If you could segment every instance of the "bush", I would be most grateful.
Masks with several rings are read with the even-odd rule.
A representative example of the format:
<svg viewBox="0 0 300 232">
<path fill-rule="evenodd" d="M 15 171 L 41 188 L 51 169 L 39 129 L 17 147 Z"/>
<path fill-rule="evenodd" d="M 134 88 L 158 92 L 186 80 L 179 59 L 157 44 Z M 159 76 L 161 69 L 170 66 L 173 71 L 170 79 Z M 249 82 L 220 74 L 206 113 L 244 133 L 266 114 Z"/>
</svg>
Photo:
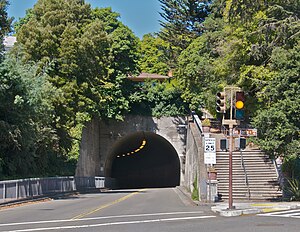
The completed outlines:
<svg viewBox="0 0 300 232">
<path fill-rule="evenodd" d="M 290 179 L 289 181 L 288 179 L 288 184 L 286 188 L 287 192 L 289 195 L 291 201 L 299 201 L 300 199 L 300 184 L 299 180 L 295 179 Z"/>
<path fill-rule="evenodd" d="M 199 200 L 199 196 L 198 185 L 197 177 L 195 177 L 195 179 L 193 183 L 192 199 L 193 200 Z"/>
</svg>

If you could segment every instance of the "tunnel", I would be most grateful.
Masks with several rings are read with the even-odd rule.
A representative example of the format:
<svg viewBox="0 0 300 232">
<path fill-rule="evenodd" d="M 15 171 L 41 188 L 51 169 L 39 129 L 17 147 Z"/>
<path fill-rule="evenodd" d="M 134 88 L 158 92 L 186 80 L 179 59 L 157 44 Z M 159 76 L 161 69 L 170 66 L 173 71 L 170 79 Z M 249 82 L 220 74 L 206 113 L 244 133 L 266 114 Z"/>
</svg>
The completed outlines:
<svg viewBox="0 0 300 232">
<path fill-rule="evenodd" d="M 135 188 L 139 188 L 174 187 L 179 185 L 180 181 L 180 163 L 178 155 L 171 143 L 161 136 L 151 132 L 140 131 L 126 136 L 122 138 L 114 144 L 106 165 L 107 166 L 106 175 L 116 179 L 118 188 L 124 189 Z"/>
</svg>

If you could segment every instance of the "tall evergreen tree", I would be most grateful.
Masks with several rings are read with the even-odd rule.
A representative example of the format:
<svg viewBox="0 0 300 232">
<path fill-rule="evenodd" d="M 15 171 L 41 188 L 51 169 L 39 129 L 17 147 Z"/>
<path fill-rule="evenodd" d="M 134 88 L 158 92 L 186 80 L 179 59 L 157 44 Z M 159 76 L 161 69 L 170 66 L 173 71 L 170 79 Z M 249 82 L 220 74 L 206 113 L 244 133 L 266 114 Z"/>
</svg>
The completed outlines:
<svg viewBox="0 0 300 232">
<path fill-rule="evenodd" d="M 4 38 L 5 35 L 9 32 L 10 32 L 11 28 L 12 18 L 9 18 L 7 12 L 7 8 L 8 4 L 9 4 L 7 0 L 0 0 L 0 42 L 1 40 L 0 47 L 0 53 L 2 57 L 2 52 L 4 48 L 4 46 L 2 42 Z"/>
<path fill-rule="evenodd" d="M 165 28 L 159 34 L 162 39 L 169 42 L 171 46 L 178 47 L 184 49 L 190 44 L 193 39 L 203 33 L 204 29 L 202 24 L 209 13 L 209 5 L 212 1 L 194 0 L 159 0 L 161 4 L 162 13 L 160 14 L 164 20 L 160 22 L 162 27 Z"/>
</svg>

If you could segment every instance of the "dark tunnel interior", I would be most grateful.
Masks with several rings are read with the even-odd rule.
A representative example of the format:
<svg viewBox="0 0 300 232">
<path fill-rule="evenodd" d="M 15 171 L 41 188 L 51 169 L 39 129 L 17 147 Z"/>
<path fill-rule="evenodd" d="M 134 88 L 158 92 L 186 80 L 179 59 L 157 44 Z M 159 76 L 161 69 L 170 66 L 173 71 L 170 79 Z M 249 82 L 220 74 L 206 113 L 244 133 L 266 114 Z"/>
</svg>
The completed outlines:
<svg viewBox="0 0 300 232">
<path fill-rule="evenodd" d="M 110 176 L 116 179 L 118 184 L 118 188 L 126 189 L 127 188 L 138 188 L 171 187 L 179 186 L 180 178 L 180 163 L 177 152 L 171 144 L 164 138 L 152 132 L 137 132 L 127 136 L 116 143 L 111 154 L 111 171 Z"/>
</svg>

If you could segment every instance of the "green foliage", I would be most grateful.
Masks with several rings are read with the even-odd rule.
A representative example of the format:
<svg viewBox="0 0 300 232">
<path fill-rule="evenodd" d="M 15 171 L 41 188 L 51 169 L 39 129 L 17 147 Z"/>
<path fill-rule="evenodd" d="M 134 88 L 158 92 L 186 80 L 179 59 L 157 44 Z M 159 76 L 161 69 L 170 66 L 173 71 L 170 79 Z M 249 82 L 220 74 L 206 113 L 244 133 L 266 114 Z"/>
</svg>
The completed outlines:
<svg viewBox="0 0 300 232">
<path fill-rule="evenodd" d="M 286 189 L 290 196 L 290 200 L 295 201 L 299 201 L 300 199 L 300 181 L 296 179 L 290 179 L 289 181 L 288 179 L 288 184 L 287 189 Z"/>
<path fill-rule="evenodd" d="M 293 153 L 286 155 L 284 159 L 283 165 L 282 166 L 282 170 L 284 174 L 285 172 L 286 177 L 293 179 L 297 179 L 300 180 L 300 157 L 294 153 Z M 299 146 L 297 147 L 296 145 L 295 149 L 299 150 Z"/>
<path fill-rule="evenodd" d="M 161 25 L 165 30 L 160 31 L 160 36 L 163 40 L 167 41 L 174 47 L 180 47 L 181 49 L 185 49 L 195 37 L 200 35 L 203 31 L 203 27 L 202 23 L 208 15 L 209 11 L 208 6 L 211 1 L 187 0 L 180 1 L 176 0 L 158 0 L 161 4 L 162 13 L 159 13 L 165 21 L 161 21 Z"/>
<path fill-rule="evenodd" d="M 11 28 L 11 24 L 13 19 L 8 17 L 7 10 L 7 8 L 9 4 L 10 3 L 6 0 L 0 0 L 0 42 L 1 40 L 0 47 L 0 59 L 2 59 L 2 54 L 4 47 L 2 42 L 4 38 L 5 35 L 9 32 L 10 32 Z"/>
<path fill-rule="evenodd" d="M 209 108 L 210 104 L 212 98 L 219 88 L 219 85 L 222 85 L 223 80 L 215 73 L 214 68 L 217 68 L 214 64 L 214 55 L 210 51 L 210 45 L 209 41 L 211 37 L 205 34 L 193 41 L 193 43 L 185 50 L 181 54 L 178 60 L 178 68 L 175 74 L 181 82 L 181 86 L 183 89 L 183 93 L 182 97 L 189 105 L 190 109 L 196 111 L 203 107 Z"/>
<path fill-rule="evenodd" d="M 299 68 L 300 48 L 298 44 L 292 49 L 287 50 L 280 48 L 274 49 L 271 59 L 271 68 L 277 72 L 264 88 L 264 92 L 260 96 L 264 107 L 263 111 L 259 111 L 253 121 L 255 126 L 260 129 L 258 142 L 262 148 L 270 153 L 284 154 L 286 156 L 300 156 L 299 150 L 300 146 L 300 141 L 299 134 L 300 128 L 299 117 L 300 111 L 299 107 L 300 101 L 298 94 L 300 90 L 299 73 L 300 69 Z"/>
<path fill-rule="evenodd" d="M 21 26 L 17 34 L 18 44 L 15 55 L 21 54 L 21 58 L 25 61 L 39 62 L 41 69 L 50 64 L 51 68 L 49 74 L 51 82 L 58 88 L 63 90 L 62 97 L 57 101 L 56 112 L 60 117 L 60 126 L 69 129 L 76 125 L 76 112 L 86 113 L 104 118 L 120 118 L 127 109 L 128 103 L 121 87 L 125 77 L 128 72 L 136 73 L 137 66 L 137 56 L 138 40 L 129 29 L 117 19 L 118 15 L 109 9 L 98 9 L 92 10 L 88 4 L 78 0 L 65 1 L 61 0 L 50 1 L 46 0 L 39 0 L 30 13 L 29 20 Z"/>
<path fill-rule="evenodd" d="M 167 65 L 173 69 L 177 67 L 177 60 L 181 52 L 189 46 L 192 42 L 192 41 L 203 33 L 205 29 L 204 28 L 203 23 L 205 19 L 208 15 L 210 10 L 209 6 L 212 1 L 188 0 L 159 0 L 161 4 L 161 8 L 162 12 L 160 14 L 164 20 L 160 22 L 162 28 L 158 34 L 158 37 L 162 39 L 167 46 L 168 47 L 164 47 L 165 52 L 164 53 L 168 60 Z"/>
<path fill-rule="evenodd" d="M 192 200 L 197 200 L 195 201 L 199 200 L 199 195 L 198 184 L 198 180 L 197 176 L 196 176 L 193 183 L 193 189 L 191 197 L 192 197 Z"/>
<path fill-rule="evenodd" d="M 8 4 L 9 6 L 9 1 L 5 0 L 0 0 L 0 29 L 1 27 L 0 34 L 0 38 L 3 39 L 4 35 L 9 32 L 10 32 L 11 28 L 11 23 L 13 19 L 8 17 L 7 10 Z"/>
<path fill-rule="evenodd" d="M 204 106 L 212 112 L 215 105 L 214 95 L 226 85 L 241 86 L 246 93 L 246 113 L 258 131 L 258 137 L 256 141 L 262 149 L 272 156 L 283 155 L 288 159 L 288 157 L 299 157 L 300 140 L 299 135 L 300 128 L 299 119 L 299 99 L 300 85 L 299 81 L 300 37 L 299 3 L 295 1 L 241 1 L 237 0 L 227 1 L 220 0 L 212 3 L 211 12 L 203 24 L 206 29 L 202 35 L 195 39 L 179 56 L 176 74 L 182 84 L 184 101 L 189 102 L 191 110 Z M 290 175 L 298 171 L 293 163 Z"/>
<path fill-rule="evenodd" d="M 171 64 L 168 64 L 170 58 L 168 55 L 168 49 L 169 45 L 159 37 L 151 34 L 147 34 L 143 36 L 143 37 L 140 48 L 141 58 L 139 62 L 139 65 L 142 72 L 150 73 L 154 73 L 158 74 L 165 75 L 171 70 Z"/>
<path fill-rule="evenodd" d="M 62 154 L 67 154 L 75 159 L 78 155 L 79 142 L 81 138 L 81 131 L 85 122 L 96 116 L 105 119 L 109 118 L 120 119 L 129 109 L 128 92 L 126 88 L 126 77 L 128 73 L 136 73 L 138 69 L 138 39 L 129 28 L 124 25 L 118 20 L 119 14 L 112 12 L 110 8 L 98 9 L 91 9 L 90 5 L 81 0 L 38 0 L 32 9 L 28 11 L 24 19 L 21 19 L 17 29 L 17 43 L 13 51 L 14 56 L 26 63 L 31 62 L 37 63 L 40 71 L 48 73 L 47 80 L 57 89 L 58 95 L 53 101 L 54 115 L 52 124 L 59 138 L 58 146 L 64 150 Z"/>
<path fill-rule="evenodd" d="M 209 119 L 207 118 L 202 121 L 202 126 L 206 127 L 210 127 L 211 125 L 211 123 Z"/>
<path fill-rule="evenodd" d="M 162 82 L 150 81 L 138 84 L 130 97 L 131 107 L 131 113 L 135 114 L 146 115 L 150 115 L 155 117 L 170 116 L 187 115 L 188 111 L 187 105 L 183 103 L 181 96 L 182 92 L 179 86 L 179 82 L 175 79 L 173 79 L 169 82 Z"/>
<path fill-rule="evenodd" d="M 33 62 L 34 66 L 22 65 L 9 61 L 1 65 L 1 121 L 1 137 L 4 141 L 0 148 L 0 170 L 6 175 L 29 174 L 29 167 L 33 167 L 33 174 L 39 170 L 43 173 L 54 172 L 42 164 L 53 162 L 59 155 L 63 167 L 67 153 L 70 159 L 77 158 L 81 131 L 84 123 L 94 117 L 122 119 L 123 115 L 128 112 L 159 117 L 164 116 L 184 115 L 191 110 L 197 111 L 203 107 L 214 113 L 216 93 L 228 85 L 236 85 L 242 87 L 246 94 L 246 110 L 247 116 L 258 130 L 257 144 L 270 155 L 284 155 L 294 169 L 296 164 L 292 162 L 300 157 L 299 124 L 299 90 L 300 30 L 299 1 L 295 0 L 286 1 L 276 0 L 264 1 L 218 0 L 214 1 L 176 0 L 160 0 L 164 17 L 163 28 L 158 35 L 145 35 L 141 43 L 131 30 L 120 22 L 118 13 L 112 12 L 111 8 L 93 8 L 81 0 L 38 0 L 36 4 L 15 27 L 18 41 L 13 52 L 15 58 L 29 64 Z M 175 79 L 165 83 L 151 82 L 134 84 L 125 79 L 128 74 L 136 75 L 141 70 L 145 72 L 164 74 L 170 70 L 174 71 Z M 1 37 L 9 28 L 9 20 L 6 13 L 7 0 L 1 2 Z M 23 161 L 27 166 L 20 167 Z M 62 167 L 58 163 L 55 167 Z"/>
<path fill-rule="evenodd" d="M 55 130 L 51 125 L 54 115 L 54 108 L 52 102 L 57 95 L 57 91 L 47 80 L 47 75 L 43 73 L 39 73 L 37 67 L 33 65 L 22 65 L 18 62 L 12 59 L 6 59 L 0 66 L 0 99 L 1 103 L 0 110 L 0 136 L 1 140 L 0 151 L 0 178 L 27 177 L 41 175 L 69 174 L 74 172 L 69 164 L 67 157 L 61 155 L 61 150 L 58 145 L 59 143 L 59 138 Z"/>
</svg>

